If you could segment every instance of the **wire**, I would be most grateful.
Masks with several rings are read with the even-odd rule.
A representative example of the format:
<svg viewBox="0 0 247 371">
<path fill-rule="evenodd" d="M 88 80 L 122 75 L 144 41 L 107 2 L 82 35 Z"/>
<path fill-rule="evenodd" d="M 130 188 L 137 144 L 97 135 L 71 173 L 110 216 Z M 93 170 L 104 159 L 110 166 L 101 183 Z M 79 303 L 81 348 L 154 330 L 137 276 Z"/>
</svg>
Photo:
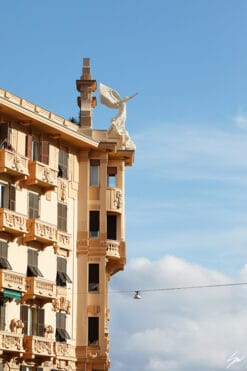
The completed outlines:
<svg viewBox="0 0 247 371">
<path fill-rule="evenodd" d="M 130 293 L 138 291 L 139 292 L 148 292 L 167 291 L 183 290 L 194 289 L 212 288 L 221 287 L 240 286 L 247 285 L 247 282 L 240 282 L 238 283 L 233 283 L 217 284 L 205 285 L 185 286 L 178 287 L 162 288 L 147 289 L 133 290 L 125 290 L 113 291 L 109 291 L 110 295 L 112 293 Z"/>
</svg>

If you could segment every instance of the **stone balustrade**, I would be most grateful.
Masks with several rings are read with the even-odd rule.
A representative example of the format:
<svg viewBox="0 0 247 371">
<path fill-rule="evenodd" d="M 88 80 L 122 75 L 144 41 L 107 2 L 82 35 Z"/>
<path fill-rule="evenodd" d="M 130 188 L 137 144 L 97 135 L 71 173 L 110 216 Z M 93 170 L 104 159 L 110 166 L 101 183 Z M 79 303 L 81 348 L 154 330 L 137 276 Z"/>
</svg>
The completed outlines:
<svg viewBox="0 0 247 371">
<path fill-rule="evenodd" d="M 24 242 L 32 241 L 36 241 L 41 243 L 43 246 L 47 246 L 54 245 L 57 243 L 57 230 L 56 226 L 53 225 L 42 221 L 38 219 L 28 219 L 27 222 L 27 233 L 25 237 L 24 238 Z"/>
<path fill-rule="evenodd" d="M 34 336 L 24 336 L 24 340 L 23 342 L 25 350 L 24 357 L 24 358 L 28 359 L 29 358 L 33 358 L 33 356 L 42 357 L 46 357 L 50 359 L 54 358 L 54 341 L 55 340 L 44 337 Z"/>
<path fill-rule="evenodd" d="M 69 360 L 71 359 L 72 361 L 75 357 L 75 346 L 71 345 L 71 344 L 57 342 L 55 343 L 54 344 L 54 351 L 56 358 L 60 359 Z"/>
<path fill-rule="evenodd" d="M 26 185 L 37 185 L 44 189 L 44 191 L 53 190 L 57 187 L 57 170 L 51 168 L 47 165 L 43 163 L 36 161 L 29 161 L 29 166 L 28 164 L 29 172 L 29 176 L 26 181 Z"/>
<path fill-rule="evenodd" d="M 11 176 L 13 176 L 17 179 L 26 179 L 29 174 L 28 167 L 28 158 L 25 157 L 10 150 L 4 149 L 0 149 L 0 173 L 5 173 Z"/>
<path fill-rule="evenodd" d="M 106 256 L 109 258 L 114 258 L 119 259 L 120 257 L 120 245 L 119 241 L 111 240 L 107 240 L 106 243 Z"/>
<path fill-rule="evenodd" d="M 12 271 L 3 269 L 0 269 L 0 290 L 7 289 L 24 292 L 26 291 L 26 285 L 25 276 L 19 273 L 16 273 Z"/>
<path fill-rule="evenodd" d="M 59 231 L 58 229 L 57 234 L 57 240 L 55 252 L 57 253 L 58 252 L 63 253 L 63 252 L 65 253 L 61 255 L 64 255 L 69 256 L 70 253 L 72 249 L 71 244 L 71 235 L 65 232 Z"/>
<path fill-rule="evenodd" d="M 16 236 L 24 235 L 27 231 L 27 227 L 26 222 L 27 224 L 27 219 L 25 215 L 20 214 L 8 209 L 2 208 L 0 208 L 0 230 L 3 231 L 7 232 Z"/>
<path fill-rule="evenodd" d="M 24 352 L 23 343 L 23 334 L 14 332 L 4 331 L 0 331 L 0 352 L 3 351 L 9 352 L 20 353 L 20 355 Z"/>
<path fill-rule="evenodd" d="M 37 277 L 26 277 L 26 292 L 23 297 L 24 302 L 26 300 L 38 298 L 42 300 L 44 302 L 52 302 L 52 300 L 56 298 L 56 284 L 50 281 Z"/>
</svg>

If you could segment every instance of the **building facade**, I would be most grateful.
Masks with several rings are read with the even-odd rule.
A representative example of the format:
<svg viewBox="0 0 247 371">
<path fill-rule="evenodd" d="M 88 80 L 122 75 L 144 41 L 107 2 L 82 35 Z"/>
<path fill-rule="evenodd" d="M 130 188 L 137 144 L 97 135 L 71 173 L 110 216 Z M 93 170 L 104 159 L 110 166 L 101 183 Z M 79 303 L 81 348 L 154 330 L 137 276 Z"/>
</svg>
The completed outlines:
<svg viewBox="0 0 247 371">
<path fill-rule="evenodd" d="M 5 90 L 0 89 L 0 371 L 19 370 L 23 371 L 78 370 L 106 370 L 110 367 L 109 356 L 109 329 L 108 285 L 111 276 L 124 268 L 126 257 L 124 207 L 124 181 L 125 167 L 133 165 L 134 147 L 126 145 L 125 135 L 112 130 L 94 130 L 92 126 L 92 113 L 97 101 L 93 94 L 96 89 L 96 82 L 91 75 L 89 59 L 84 59 L 81 78 L 76 82 L 79 93 L 80 122 L 76 123 L 65 119 Z"/>
</svg>

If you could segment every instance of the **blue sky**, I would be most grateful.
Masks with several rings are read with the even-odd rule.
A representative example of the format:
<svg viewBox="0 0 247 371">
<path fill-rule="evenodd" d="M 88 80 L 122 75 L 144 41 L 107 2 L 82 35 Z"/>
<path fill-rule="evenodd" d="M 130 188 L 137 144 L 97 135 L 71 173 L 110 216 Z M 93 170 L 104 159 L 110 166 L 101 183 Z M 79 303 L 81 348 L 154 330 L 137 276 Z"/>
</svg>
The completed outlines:
<svg viewBox="0 0 247 371">
<path fill-rule="evenodd" d="M 82 57 L 90 57 L 94 78 L 114 88 L 123 96 L 138 92 L 138 96 L 127 104 L 127 129 L 137 145 L 134 167 L 126 170 L 126 217 L 128 257 L 127 270 L 112 280 L 113 290 L 147 288 L 153 285 L 162 287 L 220 281 L 237 281 L 246 277 L 247 248 L 247 175 L 247 50 L 246 46 L 247 24 L 247 1 L 171 0 L 80 1 L 46 0 L 40 2 L 12 0 L 1 4 L 1 31 L 0 86 L 8 90 L 67 118 L 78 115 L 75 81 L 81 75 Z M 222 292 L 226 316 L 221 315 L 221 303 L 208 293 L 205 313 L 189 313 L 191 307 L 195 307 L 197 296 L 168 296 L 175 306 L 167 307 L 167 297 L 161 296 L 141 301 L 141 311 L 147 312 L 143 319 L 131 298 L 112 294 L 112 370 L 204 370 L 245 369 L 244 360 L 230 365 L 228 358 L 237 350 L 240 360 L 244 338 L 241 328 L 234 325 L 237 317 L 244 327 L 245 290 Z M 198 359 L 192 356 L 195 347 L 193 331 L 201 327 L 199 343 L 209 338 L 210 319 L 214 311 L 219 314 L 215 331 L 220 334 L 228 325 L 231 341 L 225 345 L 225 336 L 217 338 L 217 344 L 208 349 L 208 357 L 198 350 Z M 115 112 L 100 105 L 99 101 L 94 113 L 94 127 L 107 129 Z M 151 336 L 155 330 L 162 348 L 147 349 L 147 344 L 140 345 L 139 336 Z M 184 331 L 178 340 L 169 326 L 174 320 Z M 152 321 L 154 310 L 161 322 L 158 328 Z M 181 352 L 180 340 L 189 347 L 186 354 Z M 125 341 L 124 346 L 119 346 L 119 332 Z M 122 318 L 126 319 L 126 312 L 128 326 L 121 328 Z M 163 324 L 163 308 L 168 322 Z M 167 347 L 167 332 L 172 343 Z M 212 351 L 217 348 L 219 355 L 218 359 Z M 159 280 L 157 269 L 163 272 Z M 125 345 L 131 340 L 132 348 Z"/>
</svg>

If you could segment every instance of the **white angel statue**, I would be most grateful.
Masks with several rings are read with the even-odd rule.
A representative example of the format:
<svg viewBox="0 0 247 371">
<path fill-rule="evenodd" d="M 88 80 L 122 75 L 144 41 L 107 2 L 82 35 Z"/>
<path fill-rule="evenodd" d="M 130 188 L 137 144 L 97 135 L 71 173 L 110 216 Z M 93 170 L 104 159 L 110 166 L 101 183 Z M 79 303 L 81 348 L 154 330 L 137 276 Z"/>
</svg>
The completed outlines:
<svg viewBox="0 0 247 371">
<path fill-rule="evenodd" d="M 101 83 L 100 82 L 99 90 L 101 103 L 105 105 L 110 108 L 118 109 L 119 111 L 118 113 L 111 121 L 112 124 L 109 130 L 109 132 L 115 129 L 117 133 L 121 135 L 125 135 L 125 144 L 126 148 L 134 149 L 135 146 L 128 133 L 125 127 L 126 115 L 126 102 L 131 99 L 135 97 L 138 93 L 133 94 L 133 95 L 122 98 L 119 96 L 118 92 L 107 86 Z"/>
</svg>

